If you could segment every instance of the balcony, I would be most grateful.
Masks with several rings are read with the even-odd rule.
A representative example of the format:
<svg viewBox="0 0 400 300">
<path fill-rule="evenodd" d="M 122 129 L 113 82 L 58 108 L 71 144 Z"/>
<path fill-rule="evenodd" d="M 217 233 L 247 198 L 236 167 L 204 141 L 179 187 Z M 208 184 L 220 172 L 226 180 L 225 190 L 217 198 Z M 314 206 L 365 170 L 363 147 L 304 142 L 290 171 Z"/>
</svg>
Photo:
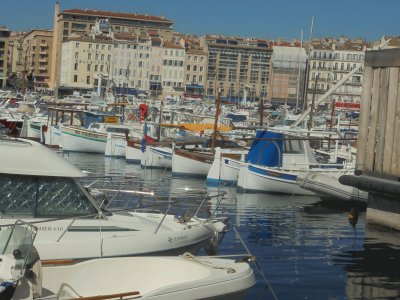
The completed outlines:
<svg viewBox="0 0 400 300">
<path fill-rule="evenodd" d="M 41 71 L 47 71 L 47 67 L 45 66 L 40 66 L 37 68 Z"/>
<path fill-rule="evenodd" d="M 39 58 L 39 62 L 42 63 L 47 63 L 48 62 L 46 58 Z"/>
</svg>

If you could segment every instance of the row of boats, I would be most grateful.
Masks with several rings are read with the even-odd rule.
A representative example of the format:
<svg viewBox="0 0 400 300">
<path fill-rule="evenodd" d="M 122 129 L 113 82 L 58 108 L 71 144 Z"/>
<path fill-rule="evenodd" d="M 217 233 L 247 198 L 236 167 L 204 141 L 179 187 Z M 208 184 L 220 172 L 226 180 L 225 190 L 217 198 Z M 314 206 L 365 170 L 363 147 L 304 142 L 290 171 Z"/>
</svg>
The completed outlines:
<svg viewBox="0 0 400 300">
<path fill-rule="evenodd" d="M 227 231 L 227 225 L 212 213 L 211 217 L 203 218 L 198 215 L 200 208 L 194 214 L 181 217 L 138 207 L 132 209 L 110 210 L 96 196 L 90 185 L 83 185 L 81 179 L 87 176 L 52 150 L 32 140 L 1 138 L 0 143 L 1 162 L 0 169 L 1 200 L 0 211 L 0 294 L 2 299 L 116 299 L 211 299 L 233 294 L 239 296 L 255 284 L 255 276 L 249 264 L 250 255 L 241 255 L 235 260 L 226 258 L 194 256 L 203 247 L 216 254 L 221 236 Z"/>
</svg>

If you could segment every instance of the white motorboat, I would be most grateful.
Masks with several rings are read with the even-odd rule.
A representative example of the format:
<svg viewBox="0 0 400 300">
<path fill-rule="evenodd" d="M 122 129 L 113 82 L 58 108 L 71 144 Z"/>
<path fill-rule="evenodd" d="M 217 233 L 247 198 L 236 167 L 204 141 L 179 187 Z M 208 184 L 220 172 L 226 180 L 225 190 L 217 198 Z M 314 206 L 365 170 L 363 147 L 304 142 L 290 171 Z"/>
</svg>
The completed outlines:
<svg viewBox="0 0 400 300">
<path fill-rule="evenodd" d="M 18 222 L 15 225 L 0 231 L 0 299 L 134 299 L 219 299 L 227 295 L 236 297 L 243 296 L 255 283 L 255 276 L 247 261 L 243 259 L 236 261 L 230 259 L 198 257 L 186 254 L 176 257 L 127 257 L 94 259 L 76 263 L 72 261 L 57 262 L 51 261 L 41 261 L 40 253 L 32 246 L 37 230 L 35 226 Z"/>
<path fill-rule="evenodd" d="M 0 166 L 0 226 L 14 223 L 16 218 L 22 219 L 27 222 L 39 222 L 38 229 L 38 234 L 35 244 L 44 259 L 68 258 L 81 259 L 89 258 L 153 254 L 175 254 L 190 250 L 194 253 L 203 247 L 217 246 L 218 233 L 226 229 L 222 223 L 216 220 L 197 218 L 195 213 L 193 218 L 178 219 L 173 215 L 165 213 L 154 213 L 134 211 L 128 212 L 111 212 L 100 208 L 93 197 L 78 179 L 86 175 L 55 152 L 34 141 L 18 139 L 0 139 L 0 150 L 2 162 Z"/>
</svg>

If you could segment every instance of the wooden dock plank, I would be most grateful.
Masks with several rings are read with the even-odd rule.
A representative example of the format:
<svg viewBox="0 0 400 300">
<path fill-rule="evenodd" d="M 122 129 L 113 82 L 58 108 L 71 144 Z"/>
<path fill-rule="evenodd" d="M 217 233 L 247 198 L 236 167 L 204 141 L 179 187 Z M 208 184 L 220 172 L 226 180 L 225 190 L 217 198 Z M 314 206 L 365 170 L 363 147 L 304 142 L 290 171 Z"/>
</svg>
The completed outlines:
<svg viewBox="0 0 400 300">
<path fill-rule="evenodd" d="M 382 171 L 383 173 L 395 175 L 395 173 L 392 173 L 392 152 L 397 148 L 393 148 L 394 144 L 395 123 L 397 104 L 398 99 L 399 79 L 399 67 L 391 67 L 390 70 L 388 97 L 387 114 L 385 129 L 385 141 L 383 153 L 383 166 Z"/>
<path fill-rule="evenodd" d="M 371 103 L 371 107 L 369 117 L 369 128 L 367 136 L 367 141 L 365 151 L 366 151 L 365 164 L 365 170 L 372 172 L 374 171 L 374 165 L 376 141 L 376 136 L 378 117 L 378 113 L 380 94 L 381 72 L 381 68 L 374 69 L 372 96 Z"/>
<path fill-rule="evenodd" d="M 397 98 L 396 109 L 395 124 L 393 124 L 394 130 L 394 136 L 392 148 L 391 170 L 391 174 L 400 177 L 400 144 L 400 82 L 399 80 L 398 87 Z"/>
<path fill-rule="evenodd" d="M 367 142 L 368 127 L 370 110 L 372 93 L 373 75 L 374 75 L 372 67 L 367 67 L 364 69 L 363 78 L 362 94 L 361 98 L 362 100 L 360 110 L 359 131 L 357 143 L 356 169 L 361 171 L 365 169 L 366 144 Z"/>
<path fill-rule="evenodd" d="M 377 135 L 376 147 L 376 151 L 374 163 L 374 171 L 381 173 L 383 170 L 383 161 L 385 141 L 385 135 L 387 115 L 388 101 L 389 79 L 390 72 L 390 68 L 383 68 L 381 71 L 380 94 L 379 101 L 377 127 L 376 135 Z"/>
</svg>

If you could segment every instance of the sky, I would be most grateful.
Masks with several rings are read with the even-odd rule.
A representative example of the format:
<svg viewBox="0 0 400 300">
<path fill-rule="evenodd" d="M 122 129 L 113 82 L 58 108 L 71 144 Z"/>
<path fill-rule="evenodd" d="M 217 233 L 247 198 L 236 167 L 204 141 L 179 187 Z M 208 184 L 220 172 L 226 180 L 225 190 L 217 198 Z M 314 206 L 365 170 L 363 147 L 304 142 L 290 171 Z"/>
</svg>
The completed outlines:
<svg viewBox="0 0 400 300">
<path fill-rule="evenodd" d="M 369 41 L 377 40 L 383 36 L 400 36 L 400 0 L 242 0 L 96 0 L 60 0 L 60 10 L 75 8 L 84 8 L 104 10 L 118 12 L 128 12 L 161 16 L 173 21 L 174 30 L 181 33 L 204 34 L 218 34 L 230 36 L 252 37 L 270 39 L 300 39 L 302 30 L 304 34 L 304 40 L 310 40 L 311 21 L 314 16 L 313 38 L 346 36 L 350 38 L 363 38 Z M 0 0 L 0 24 L 13 31 L 28 30 L 38 28 L 53 29 L 54 0 Z"/>
</svg>

